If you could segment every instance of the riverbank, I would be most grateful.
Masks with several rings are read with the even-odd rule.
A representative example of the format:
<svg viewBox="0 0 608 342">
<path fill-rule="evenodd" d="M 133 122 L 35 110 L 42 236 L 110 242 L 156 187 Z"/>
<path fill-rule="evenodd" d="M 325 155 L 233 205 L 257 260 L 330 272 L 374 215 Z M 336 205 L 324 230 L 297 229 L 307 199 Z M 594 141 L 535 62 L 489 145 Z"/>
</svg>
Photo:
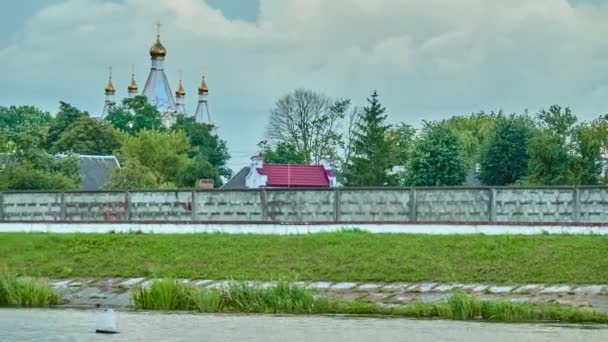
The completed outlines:
<svg viewBox="0 0 608 342">
<path fill-rule="evenodd" d="M 331 282 L 320 281 L 316 282 L 297 282 L 293 284 L 315 292 L 315 296 L 340 301 L 355 301 L 373 303 L 379 307 L 397 307 L 417 303 L 436 303 L 446 300 L 451 292 L 457 290 L 467 293 L 480 300 L 516 302 L 524 302 L 538 304 L 562 304 L 580 308 L 589 308 L 598 311 L 608 313 L 608 285 L 566 285 L 537 284 L 501 285 L 486 283 L 433 283 L 427 282 L 413 283 Z M 64 305 L 76 307 L 91 308 L 98 304 L 111 307 L 129 309 L 134 307 L 131 294 L 136 287 L 149 288 L 156 279 L 140 278 L 115 278 L 89 279 L 79 278 L 79 279 L 48 280 L 54 290 L 62 296 Z M 229 286 L 229 281 L 197 279 L 193 280 L 181 279 L 180 282 L 202 289 L 220 289 Z M 277 282 L 247 281 L 244 284 L 254 284 L 263 288 L 275 286 Z"/>
<path fill-rule="evenodd" d="M 195 279 L 207 279 L 270 280 L 282 278 L 310 281 L 395 282 L 418 282 L 524 284 L 532 283 L 555 284 L 608 284 L 608 236 L 484 236 L 480 235 L 458 236 L 438 236 L 395 234 L 370 234 L 358 232 L 344 232 L 293 236 L 204 234 L 180 235 L 116 234 L 66 234 L 10 233 L 0 234 L 0 267 L 4 266 L 20 275 L 56 278 L 81 277 L 169 277 Z"/>
</svg>

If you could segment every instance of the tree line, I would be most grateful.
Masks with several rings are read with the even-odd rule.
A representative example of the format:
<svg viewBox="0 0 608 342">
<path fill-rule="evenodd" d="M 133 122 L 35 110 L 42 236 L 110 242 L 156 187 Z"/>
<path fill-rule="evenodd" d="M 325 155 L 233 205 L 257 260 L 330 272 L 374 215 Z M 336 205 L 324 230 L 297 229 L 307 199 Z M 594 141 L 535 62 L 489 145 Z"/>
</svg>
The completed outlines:
<svg viewBox="0 0 608 342">
<path fill-rule="evenodd" d="M 218 188 L 222 183 L 222 177 L 231 177 L 231 170 L 226 166 L 229 156 L 226 142 L 218 137 L 212 126 L 195 122 L 193 118 L 186 115 L 177 116 L 174 124 L 169 128 L 163 127 L 161 115 L 155 107 L 149 104 L 144 96 L 125 99 L 111 109 L 106 118 L 99 119 L 62 101 L 55 116 L 31 106 L 0 107 L 0 151 L 5 159 L 0 176 L 0 190 L 78 189 L 80 184 L 79 166 L 77 155 L 116 155 L 122 167 L 114 170 L 105 186 L 106 189 L 143 189 L 193 187 L 198 179 L 212 179 Z M 63 158 L 55 158 L 57 154 L 63 155 Z"/>
<path fill-rule="evenodd" d="M 350 100 L 329 98 L 324 94 L 310 90 L 298 89 L 279 98 L 271 112 L 265 140 L 259 144 L 260 152 L 268 162 L 291 163 L 317 163 L 323 159 L 332 161 L 338 170 L 340 182 L 346 186 L 456 186 L 465 184 L 467 176 L 471 176 L 482 184 L 499 186 L 514 185 L 591 185 L 606 184 L 606 160 L 608 149 L 608 115 L 602 115 L 591 121 L 580 121 L 570 108 L 555 105 L 531 115 L 527 113 L 481 112 L 434 121 L 422 121 L 421 127 L 417 129 L 407 123 L 389 124 L 387 110 L 380 102 L 378 93 L 374 91 L 363 108 L 352 107 Z"/>
</svg>

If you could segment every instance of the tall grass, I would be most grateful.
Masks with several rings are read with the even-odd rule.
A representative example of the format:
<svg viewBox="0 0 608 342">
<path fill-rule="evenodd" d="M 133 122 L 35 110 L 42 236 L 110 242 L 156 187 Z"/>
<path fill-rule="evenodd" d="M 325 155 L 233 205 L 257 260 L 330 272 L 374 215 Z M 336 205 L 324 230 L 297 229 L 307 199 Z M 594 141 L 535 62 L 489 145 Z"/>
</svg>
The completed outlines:
<svg viewBox="0 0 608 342">
<path fill-rule="evenodd" d="M 553 321 L 558 322 L 581 323 L 608 323 L 608 314 L 588 309 L 581 309 L 559 304 L 543 304 L 480 300 L 468 294 L 461 292 L 453 292 L 446 301 L 435 303 L 421 303 L 395 308 L 392 314 L 410 317 L 439 318 L 454 320 L 475 320 L 509 322 Z"/>
<path fill-rule="evenodd" d="M 255 313 L 324 314 L 389 315 L 416 318 L 438 318 L 456 320 L 473 320 L 513 322 L 551 321 L 575 323 L 608 323 L 608 314 L 556 304 L 538 304 L 480 300 L 462 292 L 453 292 L 446 301 L 435 303 L 419 303 L 393 308 L 382 307 L 370 302 L 334 300 L 315 297 L 311 291 L 288 282 L 280 282 L 274 286 L 263 287 L 246 283 L 233 282 L 222 288 L 199 288 L 174 280 L 159 280 L 147 288 L 139 287 L 133 290 L 133 300 L 137 308 L 148 310 L 185 310 L 212 313 L 224 312 Z"/>
<path fill-rule="evenodd" d="M 0 273 L 0 306 L 9 307 L 46 307 L 58 304 L 59 300 L 59 296 L 43 280 L 31 278 L 19 278 L 2 270 Z"/>
<path fill-rule="evenodd" d="M 190 310 L 202 312 L 280 313 L 315 313 L 317 301 L 311 291 L 287 282 L 280 282 L 272 286 L 262 286 L 244 283 L 232 282 L 222 288 L 197 288 L 172 279 L 154 281 L 149 288 L 138 287 L 133 290 L 132 298 L 136 308 L 150 310 Z"/>
</svg>

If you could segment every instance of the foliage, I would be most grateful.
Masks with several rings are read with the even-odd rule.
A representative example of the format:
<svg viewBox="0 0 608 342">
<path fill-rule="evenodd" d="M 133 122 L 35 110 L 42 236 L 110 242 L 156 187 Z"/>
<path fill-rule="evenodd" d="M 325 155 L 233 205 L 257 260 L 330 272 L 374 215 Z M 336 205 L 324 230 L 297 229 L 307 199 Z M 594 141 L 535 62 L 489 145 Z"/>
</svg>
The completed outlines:
<svg viewBox="0 0 608 342">
<path fill-rule="evenodd" d="M 537 119 L 540 128 L 544 129 L 559 137 L 562 145 L 569 145 L 572 141 L 572 137 L 576 129 L 577 118 L 568 107 L 564 108 L 558 105 L 553 105 L 548 110 L 542 109 L 537 115 Z"/>
<path fill-rule="evenodd" d="M 89 114 L 80 110 L 66 102 L 60 101 L 60 107 L 58 112 L 54 118 L 51 122 L 47 138 L 46 146 L 46 150 L 50 150 L 50 149 L 59 139 L 62 133 L 71 125 L 75 122 L 82 117 L 89 117 Z"/>
<path fill-rule="evenodd" d="M 512 115 L 510 118 L 501 119 L 498 124 L 494 135 L 490 141 L 489 146 L 482 159 L 481 164 L 480 180 L 487 185 L 498 185 L 502 186 L 512 184 L 527 175 L 528 167 L 528 153 L 527 149 L 528 141 L 528 133 L 526 127 Z"/>
<path fill-rule="evenodd" d="M 16 136 L 15 145 L 16 147 L 10 161 L 4 168 L 0 174 L 0 189 L 13 190 L 31 190 L 74 189 L 78 188 L 80 181 L 79 161 L 77 157 L 70 155 L 59 157 L 55 157 L 48 154 L 42 147 L 47 138 L 46 129 L 27 128 L 22 133 Z"/>
<path fill-rule="evenodd" d="M 218 188 L 222 185 L 222 181 L 218 172 L 207 160 L 198 157 L 189 161 L 186 166 L 179 170 L 176 177 L 176 182 L 177 186 L 190 188 L 195 187 L 199 179 L 212 179 L 214 182 L 214 187 Z"/>
<path fill-rule="evenodd" d="M 108 121 L 118 129 L 131 134 L 136 134 L 143 130 L 160 130 L 164 128 L 162 121 L 161 115 L 153 105 L 149 104 L 145 96 L 136 96 L 132 98 L 125 98 L 120 106 L 114 106 L 105 118 Z"/>
<path fill-rule="evenodd" d="M 467 172 L 475 172 L 478 164 L 480 163 L 485 150 L 492 138 L 494 131 L 499 119 L 504 116 L 502 111 L 486 113 L 484 111 L 466 116 L 455 116 L 437 123 L 446 126 L 456 134 L 461 144 L 462 154 L 465 164 Z"/>
<path fill-rule="evenodd" d="M 526 183 L 536 185 L 559 185 L 570 184 L 571 177 L 569 177 L 569 166 L 571 159 L 569 152 L 563 144 L 562 137 L 547 130 L 538 130 L 531 138 L 528 146 L 529 160 L 529 175 Z"/>
<path fill-rule="evenodd" d="M 136 136 L 128 137 L 125 141 L 119 152 L 120 160 L 135 160 L 141 165 L 146 167 L 156 175 L 157 175 L 159 183 L 176 183 L 176 179 L 179 171 L 190 164 L 189 155 L 197 150 L 190 145 L 189 139 L 185 132 L 181 131 L 166 131 L 142 130 Z"/>
<path fill-rule="evenodd" d="M 389 174 L 395 164 L 390 143 L 387 138 L 387 133 L 391 127 L 385 123 L 386 119 L 385 108 L 380 104 L 377 92 L 374 92 L 369 100 L 369 106 L 364 108 L 360 115 L 362 116 L 356 127 L 353 145 L 354 149 L 351 163 L 346 167 L 345 174 L 346 182 L 348 186 L 377 186 L 392 185 L 396 184 L 396 179 Z"/>
<path fill-rule="evenodd" d="M 407 171 L 407 183 L 414 186 L 454 186 L 463 184 L 466 175 L 461 143 L 455 133 L 450 129 L 444 125 L 438 124 L 426 124 L 420 135 L 416 140 L 410 161 Z"/>
<path fill-rule="evenodd" d="M 194 118 L 181 115 L 177 115 L 175 123 L 172 128 L 174 130 L 182 130 L 189 136 L 190 144 L 199 150 L 194 150 L 190 153 L 190 157 L 195 157 L 199 156 L 210 163 L 217 171 L 221 176 L 230 177 L 233 172 L 227 167 L 227 163 L 230 157 L 227 146 L 225 141 L 220 139 L 218 135 L 213 132 L 213 126 L 208 124 L 196 123 Z"/>
<path fill-rule="evenodd" d="M 88 116 L 82 116 L 73 123 L 60 135 L 58 140 L 53 145 L 51 151 L 56 153 L 59 152 L 70 152 L 88 155 L 110 155 L 121 146 L 121 142 L 124 138 L 121 133 L 108 123 Z"/>
<path fill-rule="evenodd" d="M 343 119 L 350 104 L 350 100 L 338 100 L 334 101 L 324 94 L 304 89 L 297 89 L 292 92 L 280 98 L 276 103 L 270 114 L 270 119 L 266 135 L 271 143 L 283 143 L 293 145 L 298 153 L 302 153 L 307 156 L 306 162 L 318 164 L 323 159 L 332 160 L 337 158 L 337 149 L 342 145 L 342 136 L 338 131 L 339 122 Z"/>
<path fill-rule="evenodd" d="M 9 107 L 0 107 L 0 131 L 7 131 L 14 134 L 18 134 L 23 131 L 26 127 L 39 128 L 49 125 L 51 118 L 50 114 L 32 106 L 11 106 Z"/>
<path fill-rule="evenodd" d="M 108 180 L 104 186 L 105 189 L 122 190 L 151 189 L 161 188 L 161 186 L 158 175 L 147 167 L 142 165 L 137 159 L 127 159 L 122 163 L 121 168 L 116 169 L 111 172 Z"/>
<path fill-rule="evenodd" d="M 298 151 L 296 147 L 292 144 L 281 142 L 277 144 L 273 147 L 267 144 L 266 141 L 261 141 L 258 145 L 260 148 L 265 162 L 271 163 L 288 164 L 306 164 L 308 157 L 304 152 Z"/>
<path fill-rule="evenodd" d="M 387 133 L 387 139 L 392 151 L 392 156 L 395 165 L 404 166 L 407 164 L 412 152 L 412 146 L 415 136 L 416 130 L 410 125 L 402 122 L 402 123 L 390 128 Z"/>
</svg>

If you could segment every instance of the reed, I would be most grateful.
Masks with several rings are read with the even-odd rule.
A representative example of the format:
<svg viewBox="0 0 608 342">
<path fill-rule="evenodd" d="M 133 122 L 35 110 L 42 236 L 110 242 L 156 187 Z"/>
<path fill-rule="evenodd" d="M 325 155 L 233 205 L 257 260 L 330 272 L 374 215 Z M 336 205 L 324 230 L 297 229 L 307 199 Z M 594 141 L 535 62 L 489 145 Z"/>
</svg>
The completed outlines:
<svg viewBox="0 0 608 342">
<path fill-rule="evenodd" d="M 5 271 L 0 271 L 0 306 L 9 307 L 47 307 L 58 304 L 59 300 L 59 296 L 52 290 L 44 280 L 32 278 L 19 278 Z"/>
<path fill-rule="evenodd" d="M 211 313 L 270 313 L 293 314 L 338 314 L 361 315 L 387 315 L 414 318 L 437 318 L 455 320 L 468 320 L 514 322 L 550 321 L 568 323 L 608 323 L 608 314 L 556 304 L 539 304 L 481 300 L 462 292 L 454 292 L 444 302 L 430 303 L 418 303 L 392 308 L 382 307 L 370 302 L 335 300 L 323 298 L 316 298 L 312 291 L 286 281 L 279 282 L 272 286 L 262 286 L 240 282 L 231 282 L 227 286 L 218 288 L 197 288 L 172 279 L 156 281 L 148 288 L 140 287 L 134 289 L 133 298 L 136 308 L 147 310 L 184 310 Z"/>
</svg>

